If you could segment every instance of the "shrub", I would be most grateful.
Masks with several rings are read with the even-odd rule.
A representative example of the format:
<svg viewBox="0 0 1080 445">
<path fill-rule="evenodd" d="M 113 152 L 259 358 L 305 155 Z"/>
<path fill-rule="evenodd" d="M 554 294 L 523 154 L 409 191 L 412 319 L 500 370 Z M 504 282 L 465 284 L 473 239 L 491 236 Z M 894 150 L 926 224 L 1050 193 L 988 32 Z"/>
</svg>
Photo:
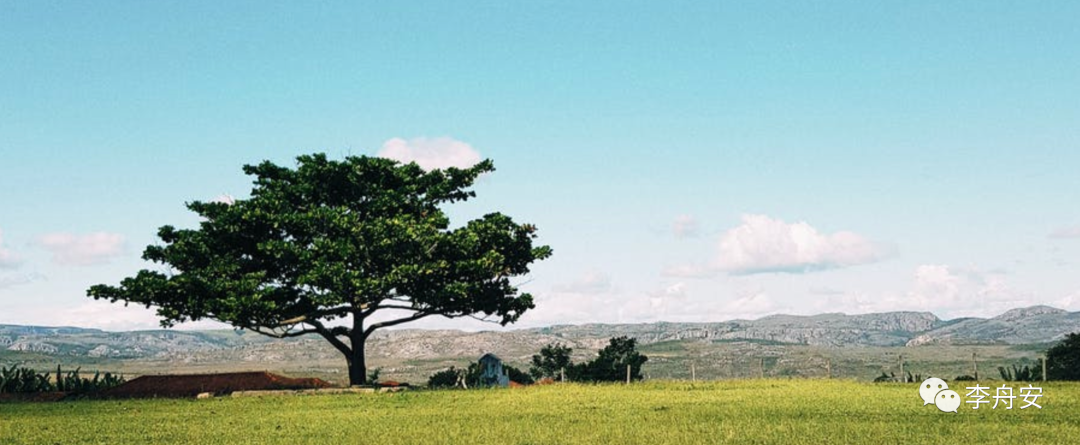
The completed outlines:
<svg viewBox="0 0 1080 445">
<path fill-rule="evenodd" d="M 642 380 L 641 366 L 648 361 L 648 357 L 639 353 L 636 349 L 636 339 L 623 336 L 610 339 L 609 345 L 599 351 L 597 358 L 589 362 L 571 366 L 567 371 L 570 380 L 596 382 L 610 382 L 625 381 L 627 368 L 629 366 L 632 380 Z"/>
<path fill-rule="evenodd" d="M 452 388 L 457 386 L 460 376 L 461 370 L 456 369 L 452 366 L 448 369 L 439 371 L 430 376 L 427 383 L 427 386 L 434 389 L 439 388 Z"/>
<path fill-rule="evenodd" d="M 572 349 L 560 343 L 555 343 L 544 346 L 537 355 L 533 355 L 530 368 L 529 373 L 534 379 L 540 379 L 547 378 L 558 379 L 562 371 L 571 367 L 572 365 L 571 357 Z"/>
<path fill-rule="evenodd" d="M 1046 356 L 1046 368 L 1047 378 L 1051 380 L 1062 380 L 1075 381 L 1080 380 L 1080 334 L 1076 333 L 1070 333 L 1063 340 L 1048 349 Z"/>
</svg>

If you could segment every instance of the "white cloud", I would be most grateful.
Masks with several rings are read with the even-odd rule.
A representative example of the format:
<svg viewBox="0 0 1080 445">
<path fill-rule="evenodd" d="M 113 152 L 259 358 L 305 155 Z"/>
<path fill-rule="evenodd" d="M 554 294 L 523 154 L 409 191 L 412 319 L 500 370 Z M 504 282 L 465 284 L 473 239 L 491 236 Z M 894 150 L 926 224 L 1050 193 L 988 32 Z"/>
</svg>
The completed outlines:
<svg viewBox="0 0 1080 445">
<path fill-rule="evenodd" d="M 0 269 L 17 267 L 21 262 L 21 258 L 12 251 L 3 247 L 3 233 L 0 229 Z"/>
<path fill-rule="evenodd" d="M 1055 307 L 1071 311 L 1075 311 L 1080 310 L 1080 290 L 1079 290 L 1069 295 L 1056 301 L 1051 305 Z"/>
<path fill-rule="evenodd" d="M 46 278 L 42 275 L 37 273 L 4 273 L 0 275 L 0 289 L 30 283 L 36 281 L 44 280 Z"/>
<path fill-rule="evenodd" d="M 725 304 L 723 308 L 724 318 L 756 319 L 766 315 L 775 314 L 780 308 L 775 301 L 768 296 L 764 291 L 758 290 L 758 291 L 746 293 Z"/>
<path fill-rule="evenodd" d="M 942 265 L 922 265 L 915 270 L 913 288 L 907 295 L 915 307 L 931 311 L 938 315 L 957 316 L 977 316 L 986 317 L 995 316 L 1009 309 L 1037 304 L 1030 294 L 1012 288 L 1006 281 L 1004 275 L 989 273 L 973 268 L 961 268 Z"/>
<path fill-rule="evenodd" d="M 945 319 L 960 317 L 993 317 L 1010 309 L 1047 303 L 1037 300 L 1031 293 L 1016 289 L 1007 282 L 1005 274 L 985 271 L 979 269 L 930 264 L 917 266 L 913 272 L 910 288 L 906 291 L 872 294 L 856 292 L 847 292 L 819 300 L 816 305 L 819 310 L 831 312 L 862 313 L 900 311 L 926 311 Z"/>
<path fill-rule="evenodd" d="M 612 285 L 610 276 L 598 271 L 593 270 L 585 273 L 578 279 L 570 283 L 556 285 L 552 287 L 553 292 L 568 293 L 590 294 L 593 295 L 607 292 L 612 289 Z"/>
<path fill-rule="evenodd" d="M 1062 227 L 1055 230 L 1048 235 L 1049 238 L 1059 239 L 1080 238 L 1080 225 L 1075 226 Z"/>
<path fill-rule="evenodd" d="M 525 313 L 520 322 L 514 326 L 518 327 L 543 326 L 559 324 L 573 324 L 613 322 L 612 308 L 617 307 L 618 300 L 615 296 L 602 294 L 592 295 L 573 293 L 552 292 L 534 296 L 535 308 Z"/>
<path fill-rule="evenodd" d="M 702 265 L 690 264 L 681 264 L 683 265 L 670 266 L 663 269 L 661 275 L 665 277 L 684 278 L 707 278 L 715 276 L 720 272 L 717 268 Z"/>
<path fill-rule="evenodd" d="M 612 322 L 627 323 L 666 321 L 683 321 L 688 311 L 689 300 L 686 283 L 677 282 L 642 294 L 624 297 L 613 303 L 611 307 L 614 311 Z"/>
<path fill-rule="evenodd" d="M 38 241 L 39 245 L 53 253 L 52 260 L 55 264 L 67 265 L 76 265 L 80 266 L 106 263 L 113 258 L 122 254 L 124 245 L 124 239 L 122 235 L 103 232 L 97 232 L 84 235 L 78 235 L 67 233 L 54 233 L 41 236 Z"/>
<path fill-rule="evenodd" d="M 378 152 L 377 156 L 396 160 L 407 163 L 415 162 L 424 170 L 441 169 L 450 167 L 467 168 L 479 163 L 482 159 L 478 151 L 468 144 L 448 137 L 427 138 L 421 137 L 407 140 L 400 138 L 393 138 L 386 141 Z"/>
<path fill-rule="evenodd" d="M 161 329 L 160 319 L 156 314 L 156 309 L 134 304 L 126 306 L 121 302 L 113 303 L 102 300 L 89 300 L 73 308 L 58 311 L 50 314 L 47 320 L 35 324 L 58 326 L 69 326 L 93 328 L 111 331 L 119 331 Z M 209 320 L 195 322 L 188 322 L 175 327 L 179 329 L 226 329 L 229 325 Z"/>
<path fill-rule="evenodd" d="M 699 236 L 700 226 L 697 220 L 691 215 L 680 215 L 673 220 L 672 228 L 674 235 L 678 238 L 686 238 Z"/>
<path fill-rule="evenodd" d="M 823 234 L 805 222 L 789 223 L 763 215 L 744 215 L 742 225 L 729 230 L 721 237 L 716 267 L 731 274 L 749 274 L 775 272 L 797 273 L 838 268 L 876 262 L 887 256 L 888 250 L 852 232 L 842 231 L 831 234 Z"/>
</svg>

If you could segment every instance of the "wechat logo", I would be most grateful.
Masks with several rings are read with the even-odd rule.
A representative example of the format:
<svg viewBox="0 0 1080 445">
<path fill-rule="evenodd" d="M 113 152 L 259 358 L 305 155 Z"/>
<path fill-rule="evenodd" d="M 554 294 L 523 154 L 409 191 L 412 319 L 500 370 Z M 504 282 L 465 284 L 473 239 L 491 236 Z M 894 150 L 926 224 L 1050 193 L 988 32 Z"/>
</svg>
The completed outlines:
<svg viewBox="0 0 1080 445">
<path fill-rule="evenodd" d="M 956 413 L 958 408 L 961 404 L 961 399 L 958 393 L 950 389 L 944 380 L 937 378 L 930 378 L 923 381 L 919 388 L 919 393 L 924 402 L 924 406 L 927 404 L 934 404 L 941 412 L 951 412 Z"/>
</svg>

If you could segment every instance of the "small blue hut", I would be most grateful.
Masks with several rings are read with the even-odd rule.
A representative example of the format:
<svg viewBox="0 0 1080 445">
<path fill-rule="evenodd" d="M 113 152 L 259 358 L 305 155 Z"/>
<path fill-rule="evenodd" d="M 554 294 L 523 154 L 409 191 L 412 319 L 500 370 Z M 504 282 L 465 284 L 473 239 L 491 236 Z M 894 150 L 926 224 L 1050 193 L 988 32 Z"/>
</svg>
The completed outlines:
<svg viewBox="0 0 1080 445">
<path fill-rule="evenodd" d="M 509 385 L 509 378 L 503 367 L 501 359 L 491 353 L 485 353 L 479 360 L 481 371 L 480 384 L 486 386 L 498 386 L 505 387 Z"/>
</svg>

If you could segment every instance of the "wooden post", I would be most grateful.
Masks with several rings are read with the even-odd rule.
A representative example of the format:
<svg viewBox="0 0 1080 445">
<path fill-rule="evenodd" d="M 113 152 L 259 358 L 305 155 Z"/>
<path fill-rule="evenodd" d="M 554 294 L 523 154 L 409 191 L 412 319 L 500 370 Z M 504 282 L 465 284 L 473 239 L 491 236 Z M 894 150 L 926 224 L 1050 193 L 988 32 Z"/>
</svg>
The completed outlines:
<svg viewBox="0 0 1080 445">
<path fill-rule="evenodd" d="M 826 359 L 826 377 L 827 379 L 831 379 L 831 359 Z"/>
<path fill-rule="evenodd" d="M 762 357 L 759 357 L 759 378 L 763 379 L 764 377 L 764 362 Z"/>
<path fill-rule="evenodd" d="M 1045 356 L 1041 358 L 1042 372 L 1042 381 L 1045 382 L 1047 381 L 1046 361 L 1046 356 Z"/>
<path fill-rule="evenodd" d="M 972 352 L 973 377 L 977 381 L 979 378 L 977 364 L 977 357 L 976 352 Z"/>
<path fill-rule="evenodd" d="M 560 382 L 565 382 L 565 367 L 564 367 L 560 369 Z"/>
<path fill-rule="evenodd" d="M 694 363 L 692 361 L 691 366 L 691 370 L 692 382 L 696 382 L 696 372 Z"/>
<path fill-rule="evenodd" d="M 626 383 L 629 384 L 630 384 L 631 380 L 631 365 L 628 364 L 626 370 L 627 368 L 626 375 Z"/>
<path fill-rule="evenodd" d="M 907 381 L 906 376 L 904 372 L 904 365 L 903 358 L 902 354 L 898 354 L 898 358 L 900 375 L 901 381 L 906 383 Z"/>
</svg>

